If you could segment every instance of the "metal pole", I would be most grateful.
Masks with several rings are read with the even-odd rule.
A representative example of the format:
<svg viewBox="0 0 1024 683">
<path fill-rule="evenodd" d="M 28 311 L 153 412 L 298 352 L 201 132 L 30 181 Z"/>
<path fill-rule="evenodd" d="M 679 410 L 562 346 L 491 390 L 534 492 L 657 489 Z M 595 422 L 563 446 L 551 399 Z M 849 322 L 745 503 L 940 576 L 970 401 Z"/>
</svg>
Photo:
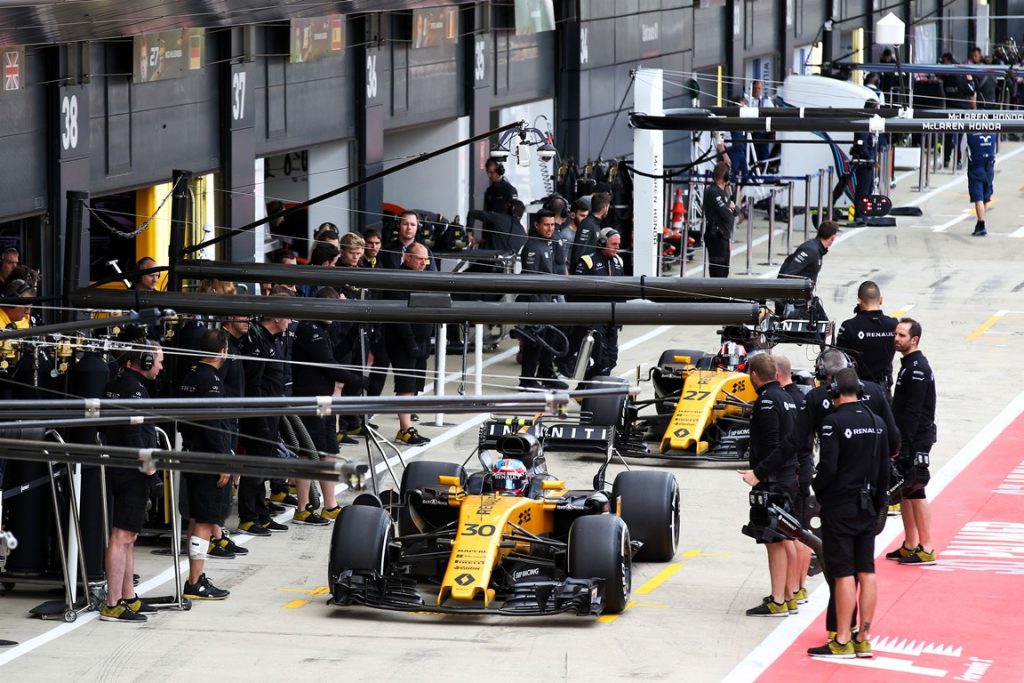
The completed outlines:
<svg viewBox="0 0 1024 683">
<path fill-rule="evenodd" d="M 803 286 L 785 281 L 766 281 L 760 278 L 724 279 L 711 283 L 697 278 L 616 276 L 583 278 L 569 275 L 519 273 L 513 277 L 495 273 L 418 272 L 397 270 L 219 262 L 204 264 L 193 263 L 181 267 L 182 274 L 194 279 L 216 278 L 234 281 L 256 281 L 339 286 L 343 285 L 412 292 L 417 301 L 411 306 L 399 301 L 362 301 L 357 299 L 335 300 L 300 298 L 285 303 L 283 297 L 201 295 L 118 291 L 99 288 L 84 288 L 71 293 L 72 304 L 80 306 L 87 293 L 90 299 L 115 297 L 119 310 L 159 307 L 174 308 L 177 312 L 214 313 L 267 313 L 267 307 L 291 310 L 290 318 L 317 319 L 327 309 L 364 312 L 367 322 L 483 322 L 463 315 L 460 309 L 474 310 L 484 304 L 506 308 L 515 301 L 494 302 L 452 301 L 450 308 L 445 297 L 421 297 L 426 292 L 512 295 L 535 294 L 576 296 L 594 301 L 610 297 L 668 300 L 707 299 L 709 295 L 759 299 L 767 288 L 786 298 L 800 295 Z M 428 320 L 411 312 L 423 308 L 433 308 L 435 304 L 453 312 L 440 318 Z M 189 302 L 218 302 L 213 310 L 198 311 Z M 402 308 L 402 313 L 389 319 L 383 310 Z M 0 337 L 12 332 L 0 330 Z"/>
<path fill-rule="evenodd" d="M 72 605 L 77 604 L 77 586 L 79 565 L 76 561 L 82 550 L 79 543 L 80 529 L 76 520 L 77 514 L 75 508 L 81 485 L 80 466 L 69 464 L 67 469 L 69 486 L 69 503 L 67 527 L 68 531 L 68 581 L 71 588 Z M 74 529 L 75 533 L 70 532 Z"/>
<path fill-rule="evenodd" d="M 828 214 L 827 212 L 828 220 L 833 220 L 834 214 L 833 185 L 834 167 L 830 165 L 827 170 L 827 182 L 826 191 Z"/>
<path fill-rule="evenodd" d="M 805 242 L 809 238 L 810 222 L 811 194 L 811 176 L 809 173 L 805 178 L 805 207 L 804 230 L 804 238 Z"/>
<path fill-rule="evenodd" d="M 794 220 L 794 181 L 790 180 L 788 184 L 788 217 L 786 233 L 786 254 L 789 255 L 791 248 L 791 238 Z"/>
<path fill-rule="evenodd" d="M 817 223 L 820 226 L 823 220 L 824 200 L 824 196 L 823 192 L 824 188 L 824 169 L 819 169 L 817 177 L 818 183 Z"/>
<path fill-rule="evenodd" d="M 483 325 L 479 324 L 475 327 L 474 361 L 475 373 L 475 393 L 482 396 L 483 390 L 483 350 L 484 330 Z"/>
<path fill-rule="evenodd" d="M 931 175 L 938 172 L 940 161 L 939 151 L 937 147 L 939 139 L 939 134 L 935 133 L 929 133 L 929 153 L 931 156 L 931 163 L 927 172 L 926 179 L 926 185 L 930 186 Z"/>
<path fill-rule="evenodd" d="M 184 258 L 185 236 L 186 227 L 189 221 L 190 203 L 189 184 L 192 179 L 192 172 L 185 170 L 174 170 L 172 174 L 172 189 L 170 235 L 167 258 L 169 267 L 167 283 L 167 291 L 174 292 L 181 291 L 181 279 L 176 267 Z"/>
<path fill-rule="evenodd" d="M 891 195 L 893 178 L 894 149 L 892 145 L 892 138 L 888 137 L 889 143 L 885 148 L 885 152 L 882 158 L 880 172 L 883 181 L 879 185 L 879 193 L 887 197 Z M 880 140 L 883 135 L 879 135 Z"/>
<path fill-rule="evenodd" d="M 691 173 L 687 180 L 687 214 L 684 220 L 684 230 L 681 239 L 681 243 L 682 257 L 680 261 L 680 277 L 685 276 L 688 252 L 688 242 L 690 234 L 691 218 L 693 214 L 696 182 L 694 177 Z M 701 232 L 701 239 L 704 233 Z"/>
<path fill-rule="evenodd" d="M 928 173 L 928 132 L 921 135 L 921 154 L 919 155 L 918 170 L 918 189 L 919 193 L 923 193 L 928 185 L 925 182 L 925 174 Z"/>
<path fill-rule="evenodd" d="M 701 222 L 701 241 L 704 248 L 702 250 L 702 274 L 705 278 L 709 277 L 709 266 L 706 239 L 706 216 L 702 211 Z M 681 267 L 681 275 L 685 274 L 682 272 L 685 267 L 685 259 L 684 263 Z"/>
<path fill-rule="evenodd" d="M 749 275 L 752 271 L 752 255 L 753 227 L 752 223 L 753 207 L 753 203 L 752 199 L 749 195 L 745 198 L 746 212 L 747 238 L 746 251 L 746 269 L 745 274 Z"/>
<path fill-rule="evenodd" d="M 434 385 L 434 396 L 444 396 L 444 383 L 446 372 L 446 362 L 447 342 L 446 333 L 447 325 L 443 323 L 436 326 L 435 347 L 435 361 L 434 372 L 435 376 Z M 444 425 L 444 412 L 439 412 L 435 414 L 434 425 L 439 427 Z"/>
<path fill-rule="evenodd" d="M 57 496 L 57 485 L 52 461 L 46 461 L 50 483 L 50 491 L 54 514 L 54 523 L 56 527 L 56 534 L 64 584 L 66 608 L 67 611 L 72 611 L 75 606 L 75 587 L 71 580 L 70 575 L 71 568 L 69 564 L 67 551 L 65 542 L 63 525 L 60 520 L 60 507 Z"/>
<path fill-rule="evenodd" d="M 672 211 L 674 201 L 673 192 L 673 183 L 666 178 L 663 182 L 663 213 L 664 219 L 660 229 L 656 227 L 657 240 L 655 258 L 656 267 L 655 274 L 660 276 L 664 274 L 664 237 L 666 229 L 671 230 L 673 214 Z"/>
<path fill-rule="evenodd" d="M 932 166 L 934 162 L 935 142 L 935 137 L 930 133 L 922 134 L 922 138 L 926 147 L 926 160 L 927 160 L 925 181 L 927 186 L 929 182 L 931 174 L 934 170 Z"/>
<path fill-rule="evenodd" d="M 68 532 L 67 571 L 66 577 L 70 599 L 69 610 L 78 610 L 77 583 L 80 579 L 86 608 L 92 604 L 90 597 L 86 565 L 83 548 L 81 526 L 79 511 L 79 504 L 81 489 L 81 469 L 78 464 L 67 463 L 69 505 Z M 53 438 L 59 443 L 64 444 L 64 440 L 56 430 L 47 430 L 45 435 Z M 47 462 L 48 466 L 52 470 L 52 463 Z"/>
<path fill-rule="evenodd" d="M 78 577 L 81 582 L 86 605 L 92 605 L 89 596 L 89 588 L 86 564 L 81 539 L 81 523 L 79 514 L 80 506 L 81 469 L 79 465 L 75 465 L 72 485 L 69 492 L 70 499 L 69 508 L 69 525 L 73 522 L 76 534 L 70 538 L 75 543 L 75 551 L 78 561 Z"/>
<path fill-rule="evenodd" d="M 769 199 L 768 235 L 768 239 L 767 243 L 768 249 L 768 257 L 767 264 L 769 267 L 773 265 L 772 256 L 774 229 L 775 231 L 775 212 L 776 204 L 775 199 L 777 188 L 772 188 Z"/>
<path fill-rule="evenodd" d="M 180 559 L 181 549 L 181 517 L 179 508 L 178 489 L 178 484 L 180 480 L 180 472 L 172 471 L 168 477 L 169 493 L 172 507 L 171 514 L 172 535 L 171 546 L 172 567 L 175 579 L 175 590 L 176 606 L 179 610 L 184 610 L 183 588 L 181 577 L 181 563 Z"/>
</svg>

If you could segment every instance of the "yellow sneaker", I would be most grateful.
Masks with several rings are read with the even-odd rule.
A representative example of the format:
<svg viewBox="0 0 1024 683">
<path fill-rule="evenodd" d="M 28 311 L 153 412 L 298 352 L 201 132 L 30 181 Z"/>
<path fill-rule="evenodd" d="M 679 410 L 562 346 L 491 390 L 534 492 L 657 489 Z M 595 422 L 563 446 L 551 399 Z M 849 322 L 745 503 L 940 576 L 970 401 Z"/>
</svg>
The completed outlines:
<svg viewBox="0 0 1024 683">
<path fill-rule="evenodd" d="M 325 526 L 330 524 L 330 521 L 322 517 L 310 507 L 302 511 L 296 510 L 292 518 L 293 523 L 301 525 L 318 526 Z"/>
<path fill-rule="evenodd" d="M 887 560 L 900 561 L 904 558 L 910 557 L 915 553 L 915 549 L 908 548 L 902 543 L 899 548 L 886 554 L 885 557 Z"/>
<path fill-rule="evenodd" d="M 413 426 L 408 429 L 403 431 L 397 431 L 396 440 L 412 446 L 425 444 L 430 442 L 430 439 L 419 434 Z"/>
<path fill-rule="evenodd" d="M 298 499 L 290 493 L 278 492 L 271 494 L 270 499 L 273 502 L 286 507 L 298 508 Z"/>
<path fill-rule="evenodd" d="M 793 597 L 798 604 L 806 604 L 808 601 L 808 593 L 805 587 L 801 587 L 798 591 L 794 592 Z"/>
<path fill-rule="evenodd" d="M 333 521 L 336 520 L 340 512 L 340 506 L 336 506 L 333 508 L 323 508 L 319 514 L 322 518 Z"/>
<path fill-rule="evenodd" d="M 919 545 L 916 550 L 906 557 L 902 557 L 897 560 L 900 565 L 934 565 L 936 562 L 936 555 L 934 551 L 927 552 Z"/>
<path fill-rule="evenodd" d="M 855 638 L 852 641 L 854 648 L 855 654 L 857 658 L 872 658 L 873 656 L 871 645 L 869 640 L 860 641 Z"/>
<path fill-rule="evenodd" d="M 768 600 L 755 607 L 746 610 L 746 616 L 767 617 L 788 617 L 790 613 L 787 602 L 777 603 L 772 600 Z"/>
<path fill-rule="evenodd" d="M 853 641 L 841 644 L 832 637 L 826 644 L 818 647 L 810 648 L 807 651 L 808 655 L 815 657 L 843 659 L 851 659 L 856 656 L 854 648 Z"/>
</svg>

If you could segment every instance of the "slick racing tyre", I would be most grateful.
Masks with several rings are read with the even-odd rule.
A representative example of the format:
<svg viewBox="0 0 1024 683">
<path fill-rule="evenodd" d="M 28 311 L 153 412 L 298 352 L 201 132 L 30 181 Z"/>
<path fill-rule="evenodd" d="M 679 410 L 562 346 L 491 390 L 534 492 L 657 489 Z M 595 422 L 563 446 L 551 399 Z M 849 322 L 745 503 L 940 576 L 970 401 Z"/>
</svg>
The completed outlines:
<svg viewBox="0 0 1024 683">
<path fill-rule="evenodd" d="M 442 507 L 434 507 L 428 510 L 419 509 L 414 512 L 409 510 L 408 493 L 426 488 L 441 489 L 438 476 L 458 476 L 464 485 L 466 480 L 465 470 L 460 464 L 431 461 L 416 461 L 408 464 L 403 473 L 400 488 L 400 509 L 398 517 L 398 532 L 399 536 L 424 532 L 428 530 L 420 528 L 416 520 L 421 520 L 430 528 L 436 528 L 452 521 L 457 513 L 453 509 Z"/>
<path fill-rule="evenodd" d="M 628 396 L 608 396 L 586 397 L 582 401 L 581 410 L 593 414 L 592 424 L 602 426 L 617 427 L 624 423 L 625 406 Z M 588 388 L 593 389 L 621 387 L 625 389 L 629 384 L 624 378 L 608 376 L 594 376 L 588 383 Z"/>
<path fill-rule="evenodd" d="M 332 591 L 339 575 L 346 570 L 361 572 L 373 572 L 382 577 L 386 572 L 388 561 L 387 550 L 393 535 L 392 521 L 387 512 L 381 508 L 362 505 L 348 505 L 341 509 L 333 528 L 328 573 L 329 585 Z"/>
<path fill-rule="evenodd" d="M 568 543 L 568 569 L 571 577 L 583 579 L 599 578 L 604 580 L 604 614 L 617 614 L 623 612 L 630 597 L 631 587 L 630 535 L 626 525 L 618 516 L 603 514 L 581 517 L 575 520 L 570 529 Z"/>
<path fill-rule="evenodd" d="M 612 490 L 612 499 L 618 501 L 620 517 L 626 522 L 631 538 L 643 544 L 634 558 L 639 561 L 665 562 L 673 559 L 678 546 L 680 530 L 680 491 L 675 477 L 671 473 L 646 471 L 621 472 L 615 479 Z"/>
</svg>

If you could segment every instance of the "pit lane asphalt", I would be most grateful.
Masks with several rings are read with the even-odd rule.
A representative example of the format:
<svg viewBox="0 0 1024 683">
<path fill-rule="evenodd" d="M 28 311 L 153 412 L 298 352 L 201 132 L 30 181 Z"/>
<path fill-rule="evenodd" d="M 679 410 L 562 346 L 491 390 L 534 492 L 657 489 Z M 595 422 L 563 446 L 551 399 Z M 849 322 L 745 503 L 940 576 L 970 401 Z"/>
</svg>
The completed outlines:
<svg viewBox="0 0 1024 683">
<path fill-rule="evenodd" d="M 659 467 L 675 473 L 682 490 L 682 539 L 673 563 L 634 566 L 634 605 L 617 619 L 469 617 L 463 618 L 332 608 L 323 603 L 330 529 L 293 527 L 289 533 L 249 541 L 250 555 L 227 561 L 208 561 L 207 570 L 214 582 L 233 591 L 229 601 L 197 604 L 188 613 L 164 612 L 143 626 L 102 623 L 91 612 L 69 626 L 26 618 L 27 609 L 56 596 L 19 588 L 0 597 L 0 637 L 22 641 L 22 648 L 0 650 L 0 674 L 7 680 L 185 680 L 200 677 L 224 680 L 287 680 L 344 677 L 356 680 L 476 680 L 490 676 L 541 676 L 549 680 L 721 680 L 782 620 L 747 618 L 743 613 L 767 592 L 765 553 L 738 532 L 747 515 L 746 489 L 731 465 L 689 466 L 655 459 L 630 461 L 635 468 Z M 939 442 L 932 452 L 934 467 L 941 467 L 1018 392 L 1016 371 L 1024 344 L 1024 269 L 1020 253 L 1024 208 L 1016 178 L 1024 171 L 1023 146 L 1009 143 L 997 165 L 996 199 L 988 217 L 989 238 L 972 238 L 964 175 L 933 174 L 930 194 L 911 191 L 916 174 L 904 179 L 894 193 L 896 206 L 919 202 L 924 218 L 899 218 L 899 228 L 846 229 L 825 260 L 817 291 L 837 322 L 850 316 L 859 282 L 872 278 L 882 287 L 886 312 L 905 311 L 923 324 L 922 348 L 937 372 Z M 643 373 L 665 348 L 716 349 L 715 327 L 624 329 L 618 373 L 630 373 L 640 363 Z M 550 455 L 548 468 L 571 486 L 588 487 L 599 461 L 589 455 Z M 462 461 L 476 444 L 476 426 L 469 425 L 417 454 L 416 458 Z M 171 583 L 152 580 L 168 570 L 169 560 L 138 548 L 135 567 L 150 595 L 171 593 Z M 487 367 L 488 382 L 512 387 L 519 367 L 508 358 Z M 755 227 L 754 272 L 767 275 L 764 223 Z M 448 415 L 452 427 L 436 428 L 425 415 L 420 430 L 434 438 L 475 418 Z M 810 367 L 814 356 L 812 348 L 781 347 L 797 367 Z M 395 420 L 377 416 L 385 435 L 394 433 Z M 792 246 L 801 242 L 803 221 L 796 220 Z M 734 256 L 734 272 L 744 270 L 743 251 Z M 781 262 L 783 240 L 775 239 L 775 264 Z M 357 458 L 362 446 L 342 449 Z"/>
</svg>

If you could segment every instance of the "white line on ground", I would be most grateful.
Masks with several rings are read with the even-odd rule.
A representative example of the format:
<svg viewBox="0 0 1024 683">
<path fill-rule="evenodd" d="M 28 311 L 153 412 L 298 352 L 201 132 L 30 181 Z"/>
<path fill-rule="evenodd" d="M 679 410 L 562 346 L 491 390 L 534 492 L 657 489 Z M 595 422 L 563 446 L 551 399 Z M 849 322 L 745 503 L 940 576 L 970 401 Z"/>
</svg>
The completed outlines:
<svg viewBox="0 0 1024 683">
<path fill-rule="evenodd" d="M 518 351 L 518 345 L 495 355 L 482 363 L 481 370 L 495 364 L 515 355 Z M 453 382 L 457 380 L 461 377 L 462 373 L 461 369 L 445 375 L 445 384 Z M 471 381 L 476 370 L 475 364 L 467 366 L 466 373 L 467 384 Z M 434 382 L 432 381 L 425 384 L 421 394 L 426 395 L 434 391 Z"/>
<path fill-rule="evenodd" d="M 1024 225 L 1012 233 L 1009 234 L 1009 237 L 1014 238 L 1024 238 Z"/>
<path fill-rule="evenodd" d="M 723 679 L 724 683 L 736 683 L 753 681 L 759 676 L 812 624 L 816 621 L 828 605 L 828 587 L 823 582 L 811 595 L 807 604 L 797 615 L 788 617 L 775 629 L 741 662 Z M 929 497 L 932 501 L 985 450 L 1006 428 L 1024 412 L 1024 391 L 1015 397 L 997 416 L 974 436 L 930 481 L 928 487 Z M 902 533 L 902 526 L 890 522 L 876 539 L 875 548 L 879 554 Z"/>
<path fill-rule="evenodd" d="M 918 171 L 916 170 L 905 171 L 905 172 L 894 175 L 893 179 L 893 183 L 896 184 L 909 177 L 916 176 L 918 175 Z"/>
<path fill-rule="evenodd" d="M 932 227 L 933 232 L 943 232 L 951 227 L 967 220 L 973 215 L 971 212 L 967 211 L 965 213 L 951 220 L 937 226 Z"/>
</svg>

